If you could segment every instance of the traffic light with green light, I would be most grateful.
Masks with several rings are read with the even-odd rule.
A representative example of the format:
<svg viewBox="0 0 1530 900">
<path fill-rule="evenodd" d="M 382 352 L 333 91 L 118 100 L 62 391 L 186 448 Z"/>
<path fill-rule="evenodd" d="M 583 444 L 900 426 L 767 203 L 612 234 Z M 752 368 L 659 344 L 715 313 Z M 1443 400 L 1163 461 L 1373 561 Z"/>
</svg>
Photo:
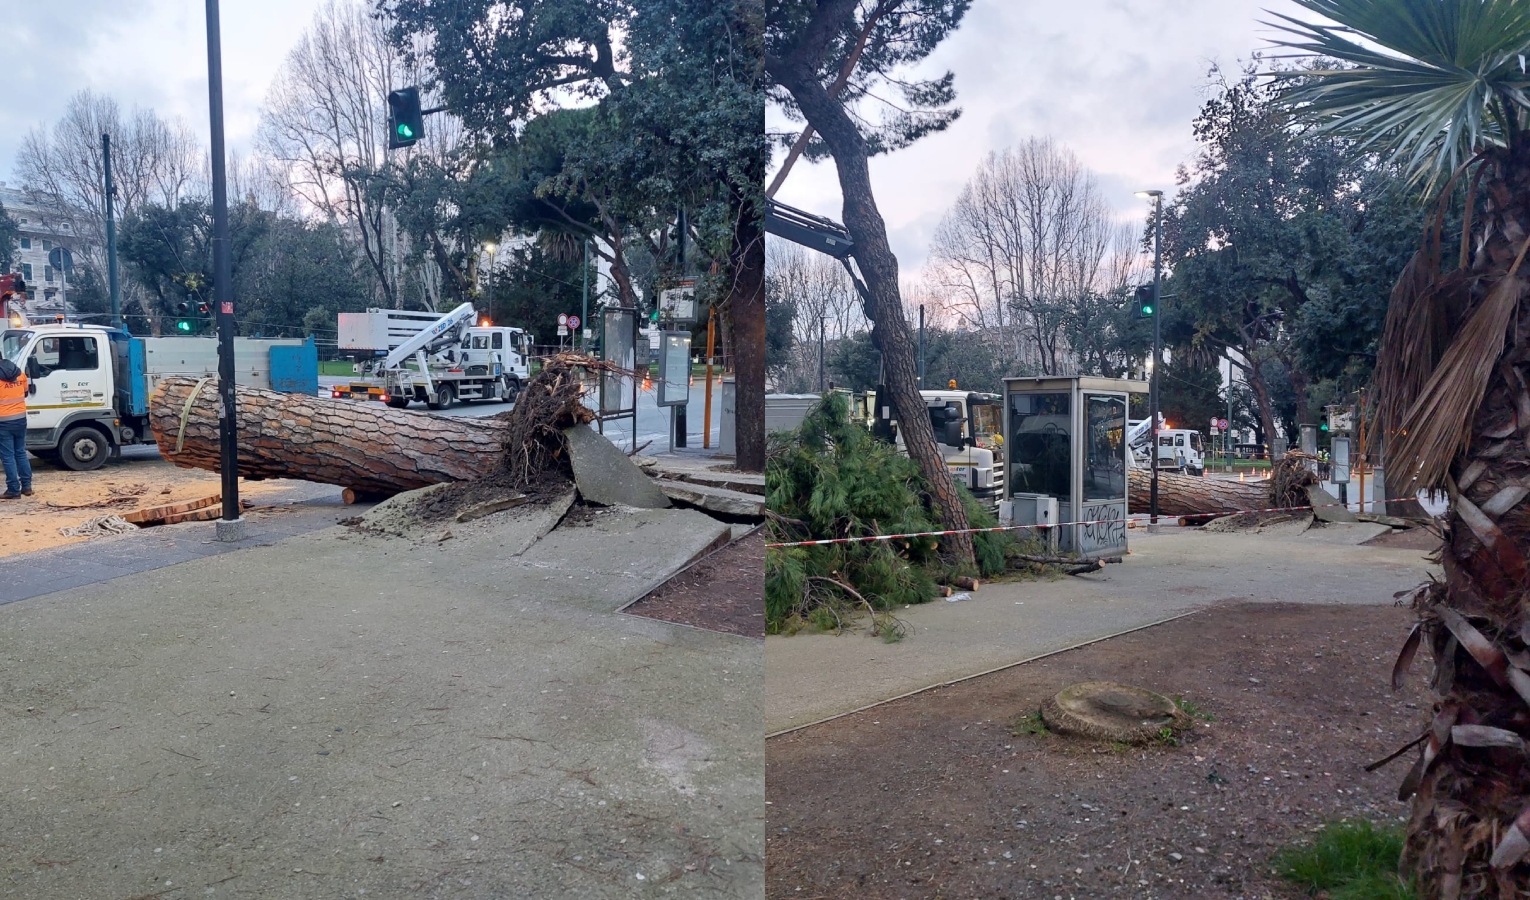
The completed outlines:
<svg viewBox="0 0 1530 900">
<path fill-rule="evenodd" d="M 417 142 L 423 134 L 423 115 L 418 87 L 411 86 L 390 92 L 387 99 L 389 108 L 388 123 L 389 134 L 388 139 L 388 149 L 396 149 L 410 146 Z"/>
<path fill-rule="evenodd" d="M 1142 285 L 1135 289 L 1135 302 L 1138 318 L 1150 319 L 1155 315 L 1154 287 L 1150 285 Z"/>
</svg>

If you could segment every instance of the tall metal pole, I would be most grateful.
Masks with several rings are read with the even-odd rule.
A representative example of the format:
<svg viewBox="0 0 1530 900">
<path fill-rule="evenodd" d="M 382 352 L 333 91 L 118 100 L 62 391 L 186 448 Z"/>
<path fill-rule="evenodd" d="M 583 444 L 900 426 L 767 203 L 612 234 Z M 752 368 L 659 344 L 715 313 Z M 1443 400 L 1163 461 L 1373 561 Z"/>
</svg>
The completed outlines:
<svg viewBox="0 0 1530 900">
<path fill-rule="evenodd" d="M 112 175 L 109 133 L 101 134 L 104 170 L 105 206 L 108 265 L 108 279 L 111 319 L 113 328 L 122 330 L 123 324 L 121 315 L 114 207 L 114 185 Z"/>
<path fill-rule="evenodd" d="M 821 395 L 825 390 L 825 344 L 826 316 L 820 315 L 820 322 L 819 386 Z"/>
<path fill-rule="evenodd" d="M 219 0 L 206 0 L 213 220 L 212 248 L 214 275 L 213 295 L 216 306 L 219 364 L 219 388 L 221 396 L 220 435 L 223 519 L 218 523 L 218 540 L 236 541 L 245 536 L 238 493 L 237 432 L 235 386 L 234 335 L 235 328 L 226 179 L 219 12 Z"/>
<path fill-rule="evenodd" d="M 491 322 L 497 322 L 497 318 L 494 306 L 494 291 L 495 249 L 489 249 L 489 295 L 488 299 L 489 303 L 488 316 Z"/>
<path fill-rule="evenodd" d="M 924 387 L 925 379 L 925 305 L 920 303 L 919 311 L 918 356 L 918 386 L 921 391 Z"/>
<path fill-rule="evenodd" d="M 1161 287 L 1161 251 L 1162 193 L 1157 191 L 1154 195 L 1155 207 L 1153 309 L 1153 353 L 1150 377 L 1150 432 L 1151 450 L 1150 511 L 1149 528 L 1155 530 L 1158 521 L 1159 475 L 1159 445 L 1158 432 L 1159 410 L 1159 385 L 1161 362 L 1160 342 L 1161 338 L 1161 311 L 1160 307 Z"/>
<path fill-rule="evenodd" d="M 583 244 L 583 295 L 581 321 L 580 348 L 583 352 L 588 352 L 587 343 L 583 337 L 583 328 L 587 327 L 588 318 L 589 282 L 589 241 L 587 237 Z"/>
<path fill-rule="evenodd" d="M 1234 369 L 1229 358 L 1228 367 L 1227 410 L 1228 428 L 1223 430 L 1224 453 L 1227 460 L 1228 471 L 1231 472 L 1233 465 L 1233 457 L 1231 437 L 1233 425 L 1232 402 L 1232 393 Z"/>
</svg>

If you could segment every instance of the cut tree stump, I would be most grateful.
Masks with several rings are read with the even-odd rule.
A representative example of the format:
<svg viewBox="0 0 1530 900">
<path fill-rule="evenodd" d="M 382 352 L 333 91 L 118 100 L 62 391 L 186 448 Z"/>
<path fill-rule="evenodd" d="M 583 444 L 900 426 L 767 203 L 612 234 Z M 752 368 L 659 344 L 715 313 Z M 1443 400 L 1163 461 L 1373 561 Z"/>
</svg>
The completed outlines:
<svg viewBox="0 0 1530 900">
<path fill-rule="evenodd" d="M 1043 702 L 1040 712 L 1046 725 L 1054 731 L 1096 739 L 1132 743 L 1143 743 L 1162 737 L 1165 731 L 1176 732 L 1191 724 L 1190 717 L 1167 697 L 1139 687 L 1109 682 L 1086 682 L 1069 686 Z"/>
<path fill-rule="evenodd" d="M 238 387 L 236 391 L 240 475 L 251 480 L 285 478 L 349 487 L 358 500 L 370 495 L 388 496 L 442 482 L 471 480 L 499 470 L 505 428 L 502 419 L 453 418 L 392 409 L 385 406 Z M 151 423 L 161 455 L 179 467 L 219 471 L 219 413 L 221 405 L 216 378 L 205 382 L 187 410 L 187 401 L 199 384 L 196 378 L 174 377 L 161 380 L 151 399 Z"/>
<path fill-rule="evenodd" d="M 1217 479 L 1159 472 L 1159 516 L 1172 518 L 1205 515 L 1224 515 L 1242 510 L 1259 509 L 1270 506 L 1267 482 L 1236 482 Z M 1145 514 L 1150 512 L 1150 472 L 1133 469 L 1128 472 L 1128 501 L 1130 514 Z"/>
</svg>

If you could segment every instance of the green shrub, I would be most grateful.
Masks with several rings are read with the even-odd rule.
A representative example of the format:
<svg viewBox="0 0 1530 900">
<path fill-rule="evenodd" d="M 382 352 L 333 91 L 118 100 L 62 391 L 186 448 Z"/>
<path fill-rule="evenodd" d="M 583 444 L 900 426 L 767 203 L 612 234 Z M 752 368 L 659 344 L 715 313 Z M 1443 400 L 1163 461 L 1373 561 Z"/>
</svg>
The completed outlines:
<svg viewBox="0 0 1530 900">
<path fill-rule="evenodd" d="M 832 393 L 814 408 L 796 431 L 772 435 L 767 464 L 767 506 L 775 516 L 770 526 L 770 540 L 783 542 L 935 531 L 940 527 L 931 511 L 926 483 L 914 462 L 849 420 L 846 397 Z M 939 555 L 939 538 L 925 537 L 770 550 L 766 560 L 766 611 L 768 632 L 781 634 L 794 616 L 818 623 L 811 611 L 828 603 L 841 615 L 858 609 L 876 612 L 929 601 L 936 596 L 936 578 L 951 574 Z M 1003 570 L 1006 533 L 975 535 L 976 557 L 980 574 L 991 575 Z M 973 527 L 996 526 L 995 517 L 963 492 Z"/>
</svg>

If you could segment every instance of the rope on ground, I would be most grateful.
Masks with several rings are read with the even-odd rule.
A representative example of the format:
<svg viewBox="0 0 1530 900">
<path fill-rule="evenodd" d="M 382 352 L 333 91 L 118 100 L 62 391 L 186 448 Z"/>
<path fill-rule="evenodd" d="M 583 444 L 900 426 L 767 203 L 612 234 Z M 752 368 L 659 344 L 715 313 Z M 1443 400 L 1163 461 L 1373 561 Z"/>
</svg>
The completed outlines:
<svg viewBox="0 0 1530 900">
<path fill-rule="evenodd" d="M 138 531 L 138 526 L 117 515 L 105 515 L 91 518 L 76 526 L 59 528 L 58 531 L 61 535 L 73 537 L 96 537 L 115 534 L 123 534 Z"/>
</svg>

